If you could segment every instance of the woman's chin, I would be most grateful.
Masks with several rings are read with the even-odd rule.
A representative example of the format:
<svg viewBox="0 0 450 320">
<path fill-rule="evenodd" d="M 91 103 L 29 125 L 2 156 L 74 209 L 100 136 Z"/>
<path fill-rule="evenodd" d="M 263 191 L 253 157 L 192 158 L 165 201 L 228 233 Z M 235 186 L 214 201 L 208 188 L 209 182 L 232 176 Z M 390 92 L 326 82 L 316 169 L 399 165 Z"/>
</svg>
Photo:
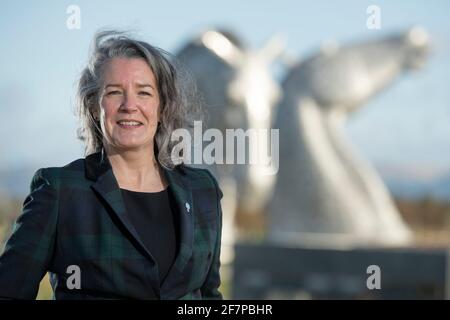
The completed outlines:
<svg viewBox="0 0 450 320">
<path fill-rule="evenodd" d="M 135 150 L 142 149 L 146 147 L 149 147 L 150 149 L 150 145 L 148 144 L 136 142 L 121 142 L 116 144 L 117 148 L 121 150 Z"/>
</svg>

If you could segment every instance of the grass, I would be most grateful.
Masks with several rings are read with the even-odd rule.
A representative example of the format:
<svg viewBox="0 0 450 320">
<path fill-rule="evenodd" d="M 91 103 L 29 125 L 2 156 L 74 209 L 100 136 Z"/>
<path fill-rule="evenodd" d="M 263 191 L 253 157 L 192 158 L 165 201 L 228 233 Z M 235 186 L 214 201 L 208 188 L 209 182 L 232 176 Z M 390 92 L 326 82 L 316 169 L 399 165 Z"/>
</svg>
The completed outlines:
<svg viewBox="0 0 450 320">
<path fill-rule="evenodd" d="M 43 279 L 41 280 L 38 293 L 36 299 L 37 300 L 51 300 L 53 296 L 53 292 L 52 288 L 50 284 L 48 273 L 47 273 Z"/>
</svg>

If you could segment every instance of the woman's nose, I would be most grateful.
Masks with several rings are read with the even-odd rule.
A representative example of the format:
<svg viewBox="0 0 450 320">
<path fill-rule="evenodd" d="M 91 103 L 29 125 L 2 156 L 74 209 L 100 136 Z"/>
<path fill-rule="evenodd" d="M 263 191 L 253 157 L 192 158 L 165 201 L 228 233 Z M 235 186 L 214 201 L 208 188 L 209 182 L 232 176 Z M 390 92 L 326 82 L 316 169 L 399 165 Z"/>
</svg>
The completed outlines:
<svg viewBox="0 0 450 320">
<path fill-rule="evenodd" d="M 123 111 L 131 112 L 132 111 L 137 110 L 137 99 L 131 94 L 126 94 L 125 93 L 124 98 L 120 107 L 120 110 Z"/>
</svg>

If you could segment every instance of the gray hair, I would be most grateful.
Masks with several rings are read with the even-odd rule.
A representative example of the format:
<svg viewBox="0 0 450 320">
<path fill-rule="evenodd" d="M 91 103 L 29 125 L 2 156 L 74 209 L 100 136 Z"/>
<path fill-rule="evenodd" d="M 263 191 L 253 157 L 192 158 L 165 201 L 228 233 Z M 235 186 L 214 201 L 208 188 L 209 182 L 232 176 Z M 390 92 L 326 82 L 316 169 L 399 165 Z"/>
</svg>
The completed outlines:
<svg viewBox="0 0 450 320">
<path fill-rule="evenodd" d="M 147 62 L 154 74 L 157 84 L 160 101 L 160 123 L 155 134 L 155 155 L 160 165 L 170 169 L 176 165 L 171 158 L 172 150 L 177 141 L 171 141 L 172 132 L 178 128 L 192 129 L 194 120 L 201 120 L 203 116 L 203 107 L 192 76 L 166 51 L 139 40 L 134 39 L 120 31 L 102 31 L 95 34 L 91 49 L 90 58 L 87 66 L 82 72 L 78 84 L 76 103 L 76 111 L 80 124 L 77 133 L 78 138 L 85 142 L 85 156 L 100 151 L 103 147 L 103 137 L 99 121 L 94 119 L 93 112 L 99 109 L 102 70 L 105 64 L 109 59 L 117 57 L 136 58 L 142 58 Z"/>
</svg>

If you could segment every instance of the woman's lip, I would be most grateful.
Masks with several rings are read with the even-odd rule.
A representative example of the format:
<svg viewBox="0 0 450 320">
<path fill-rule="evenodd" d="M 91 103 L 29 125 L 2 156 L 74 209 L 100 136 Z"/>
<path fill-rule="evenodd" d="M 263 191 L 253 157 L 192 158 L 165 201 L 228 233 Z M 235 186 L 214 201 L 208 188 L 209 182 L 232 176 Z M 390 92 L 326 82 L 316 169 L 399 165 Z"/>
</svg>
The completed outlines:
<svg viewBox="0 0 450 320">
<path fill-rule="evenodd" d="M 130 120 L 122 119 L 124 120 L 120 120 L 116 121 L 117 124 L 127 122 L 131 122 L 138 123 L 142 125 L 143 123 L 140 121 L 135 120 L 131 119 Z"/>
<path fill-rule="evenodd" d="M 118 123 L 119 126 L 124 129 L 134 129 L 139 128 L 143 126 L 142 124 L 136 125 L 127 125 Z"/>
</svg>

